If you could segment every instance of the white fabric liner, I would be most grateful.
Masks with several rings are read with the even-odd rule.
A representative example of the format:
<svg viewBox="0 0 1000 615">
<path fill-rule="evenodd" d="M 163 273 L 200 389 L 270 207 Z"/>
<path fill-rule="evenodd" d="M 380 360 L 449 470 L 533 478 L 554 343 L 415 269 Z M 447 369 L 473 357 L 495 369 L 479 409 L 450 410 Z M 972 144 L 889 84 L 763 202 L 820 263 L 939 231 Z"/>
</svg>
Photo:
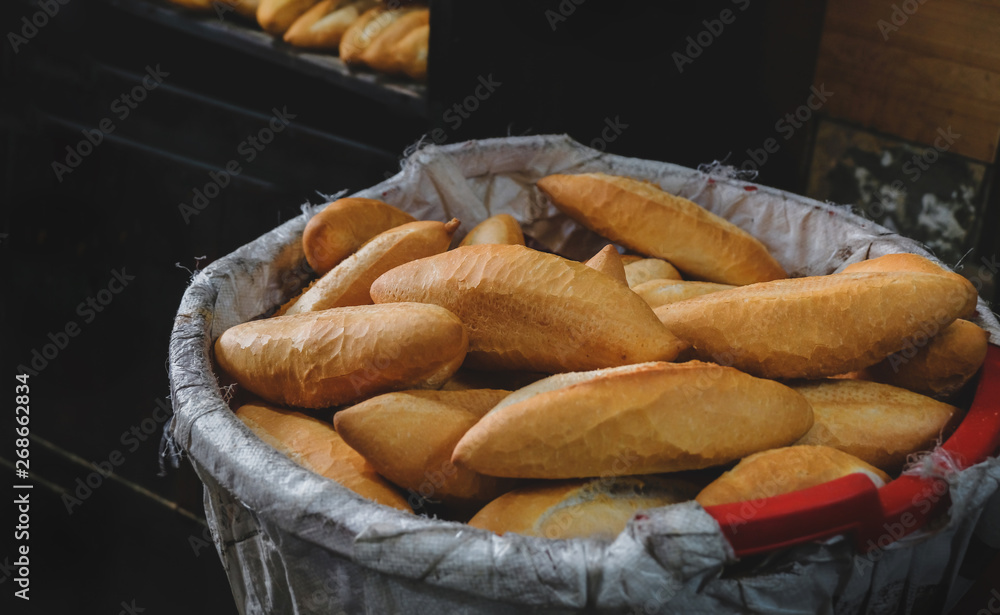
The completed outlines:
<svg viewBox="0 0 1000 615">
<path fill-rule="evenodd" d="M 175 414 L 166 436 L 185 451 L 205 485 L 206 515 L 241 613 L 568 613 L 583 610 L 596 613 L 766 613 L 939 612 L 944 605 L 972 533 L 1000 547 L 1000 517 L 983 511 L 1000 509 L 1000 460 L 995 458 L 948 477 L 952 505 L 947 515 L 931 527 L 901 539 L 871 558 L 855 554 L 852 541 L 842 536 L 738 563 L 714 520 L 693 502 L 656 509 L 630 524 L 614 542 L 587 540 L 558 541 L 514 535 L 498 536 L 457 523 L 410 515 L 368 502 L 337 484 L 303 469 L 256 438 L 228 409 L 211 370 L 211 344 L 226 328 L 262 315 L 303 285 L 301 235 L 306 222 L 320 207 L 312 208 L 196 274 L 180 305 L 170 345 L 170 374 Z M 463 233 L 491 214 L 510 213 L 520 220 L 526 233 L 552 250 L 577 260 L 591 256 L 607 242 L 560 214 L 532 184 L 550 173 L 605 172 L 649 180 L 728 219 L 761 239 L 792 276 L 829 274 L 852 262 L 893 252 L 929 253 L 920 245 L 838 207 L 781 191 L 665 163 L 626 158 L 591 150 L 562 135 L 506 138 L 427 147 L 412 154 L 399 174 L 357 196 L 382 199 L 423 219 L 461 219 Z M 977 321 L 1000 345 L 1000 327 L 981 299 Z"/>
</svg>

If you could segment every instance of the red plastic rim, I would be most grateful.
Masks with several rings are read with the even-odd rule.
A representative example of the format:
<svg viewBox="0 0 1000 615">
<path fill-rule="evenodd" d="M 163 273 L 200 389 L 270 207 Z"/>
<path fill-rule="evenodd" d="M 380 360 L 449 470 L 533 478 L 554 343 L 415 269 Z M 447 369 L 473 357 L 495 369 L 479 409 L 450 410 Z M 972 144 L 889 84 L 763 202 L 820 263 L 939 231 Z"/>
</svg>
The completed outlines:
<svg viewBox="0 0 1000 615">
<path fill-rule="evenodd" d="M 924 526 L 949 505 L 948 490 L 943 480 L 904 475 L 879 489 L 864 474 L 853 474 L 816 487 L 764 499 L 707 507 L 706 511 L 716 519 L 738 558 L 846 533 L 852 534 L 861 553 L 877 550 Z M 941 448 L 950 453 L 960 470 L 982 462 L 1000 449 L 1000 348 L 990 344 L 971 407 L 960 425 Z"/>
</svg>

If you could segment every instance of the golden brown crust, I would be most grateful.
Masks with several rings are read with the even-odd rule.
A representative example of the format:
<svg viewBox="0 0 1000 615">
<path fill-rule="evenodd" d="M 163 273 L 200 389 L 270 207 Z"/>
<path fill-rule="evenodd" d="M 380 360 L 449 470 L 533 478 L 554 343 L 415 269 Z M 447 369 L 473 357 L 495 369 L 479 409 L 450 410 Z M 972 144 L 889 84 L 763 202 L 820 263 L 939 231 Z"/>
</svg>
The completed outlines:
<svg viewBox="0 0 1000 615">
<path fill-rule="evenodd" d="M 392 22 L 384 27 L 362 51 L 359 59 L 373 69 L 389 73 L 400 72 L 403 68 L 395 51 L 397 46 L 413 31 L 418 28 L 429 25 L 429 10 L 424 7 L 406 11 Z"/>
<path fill-rule="evenodd" d="M 398 19 L 414 9 L 388 9 L 382 6 L 378 6 L 365 12 L 347 29 L 342 38 L 339 49 L 339 55 L 344 62 L 351 64 L 361 63 L 364 51 L 369 46 Z"/>
<path fill-rule="evenodd" d="M 932 273 L 945 275 L 975 291 L 974 287 L 966 278 L 935 263 L 924 257 L 910 253 L 894 253 L 848 265 L 840 273 L 886 272 L 905 271 Z M 969 318 L 975 315 L 978 296 L 973 291 L 965 309 L 960 313 L 960 317 Z"/>
<path fill-rule="evenodd" d="M 377 5 L 377 0 L 322 0 L 297 19 L 284 34 L 284 41 L 295 46 L 317 49 L 337 49 L 344 34 L 351 24 L 359 18 L 361 14 Z"/>
<path fill-rule="evenodd" d="M 412 30 L 390 49 L 393 63 L 397 69 L 415 80 L 426 80 L 428 69 L 428 57 L 430 25 L 426 24 Z"/>
<path fill-rule="evenodd" d="M 618 282 L 578 262 L 516 245 L 469 245 L 400 266 L 377 278 L 370 291 L 375 303 L 410 301 L 432 303 L 446 307 L 459 316 L 468 328 L 470 337 L 469 366 L 481 369 L 517 369 L 550 373 L 597 368 L 653 360 L 671 360 L 684 346 L 662 326 L 643 300 Z"/>
<path fill-rule="evenodd" d="M 896 472 L 902 468 L 910 453 L 931 449 L 957 410 L 955 407 L 903 389 L 883 384 L 858 380 L 836 379 L 822 381 L 793 383 L 789 385 L 805 397 L 813 408 L 815 421 L 813 427 L 797 444 L 829 446 L 848 453 L 887 472 Z"/>
<path fill-rule="evenodd" d="M 337 482 L 362 496 L 378 503 L 412 513 L 407 501 L 359 455 L 338 436 L 332 425 L 300 413 L 280 408 L 261 402 L 240 406 L 235 415 L 263 440 L 299 464 L 314 472 Z"/>
<path fill-rule="evenodd" d="M 660 473 L 703 468 L 726 463 L 764 449 L 792 444 L 812 426 L 812 411 L 803 396 L 776 382 L 755 378 L 731 368 L 694 361 L 684 364 L 648 363 L 583 373 L 562 374 L 535 383 L 508 396 L 463 437 L 452 456 L 456 465 L 492 475 L 519 478 L 563 478 Z"/>
<path fill-rule="evenodd" d="M 215 343 L 215 354 L 220 368 L 231 375 L 244 387 L 270 402 L 307 408 L 320 408 L 352 403 L 370 396 L 395 390 L 440 387 L 462 363 L 468 344 L 465 328 L 455 315 L 436 305 L 402 303 L 388 305 L 344 307 L 248 322 L 228 329 Z"/>
<path fill-rule="evenodd" d="M 590 267 L 607 275 L 623 283 L 627 284 L 627 278 L 625 269 L 620 256 L 613 246 L 609 244 L 584 263 Z"/>
<path fill-rule="evenodd" d="M 282 35 L 290 28 L 292 24 L 314 5 L 319 1 L 317 0 L 260 0 L 256 16 L 259 24 L 266 32 L 278 36 Z"/>
<path fill-rule="evenodd" d="M 380 233 L 415 220 L 411 215 L 378 200 L 349 197 L 331 203 L 309 220 L 303 233 L 303 248 L 308 262 L 318 275 L 324 274 L 352 254 L 365 243 Z"/>
<path fill-rule="evenodd" d="M 973 323 L 958 318 L 934 337 L 917 339 L 914 343 L 859 373 L 860 378 L 897 386 L 928 396 L 945 398 L 961 390 L 974 376 L 985 361 L 989 340 L 989 333 Z"/>
<path fill-rule="evenodd" d="M 587 537 L 611 539 L 622 531 L 636 512 L 690 500 L 698 490 L 684 480 L 650 477 L 625 477 L 570 481 L 548 482 L 515 490 L 501 496 L 484 507 L 469 521 L 469 525 L 501 534 L 509 532 L 552 539 L 583 538 Z"/>
<path fill-rule="evenodd" d="M 691 282 L 687 281 L 654 279 L 634 286 L 633 290 L 641 297 L 654 309 L 666 304 L 673 303 L 694 297 L 735 288 L 734 286 L 707 282 Z"/>
<path fill-rule="evenodd" d="M 762 243 L 748 233 L 690 201 L 668 193 L 646 182 L 598 173 L 575 175 L 550 175 L 538 181 L 537 185 L 559 209 L 588 228 L 632 250 L 668 261 L 683 272 L 702 280 L 737 285 L 742 285 L 784 278 L 787 274 L 769 253 Z"/>
<path fill-rule="evenodd" d="M 334 414 L 334 426 L 346 442 L 368 460 L 380 474 L 401 487 L 412 490 L 426 499 L 465 502 L 483 502 L 491 500 L 514 486 L 512 481 L 486 476 L 452 465 L 451 457 L 455 444 L 486 412 L 510 392 L 495 390 L 468 390 L 464 391 L 405 391 L 377 396 Z"/>
<path fill-rule="evenodd" d="M 728 503 L 767 498 L 815 486 L 858 472 L 868 475 L 879 488 L 889 481 L 889 476 L 880 470 L 849 454 L 826 446 L 793 446 L 764 451 L 748 457 L 703 489 L 695 499 L 704 507 Z"/>
<path fill-rule="evenodd" d="M 675 335 L 692 343 L 700 358 L 722 362 L 758 376 L 776 378 L 821 378 L 864 368 L 903 348 L 909 339 L 926 331 L 937 331 L 951 323 L 964 308 L 975 289 L 946 276 L 914 272 L 887 272 L 883 273 L 851 273 L 773 281 L 700 296 L 656 308 L 655 313 Z"/>
<path fill-rule="evenodd" d="M 508 214 L 499 214 L 488 218 L 474 227 L 463 239 L 459 246 L 490 244 L 525 245 L 524 235 L 517 220 Z"/>
<path fill-rule="evenodd" d="M 405 263 L 446 251 L 459 224 L 456 218 L 447 223 L 432 221 L 411 222 L 384 231 L 363 245 L 352 255 L 337 265 L 309 287 L 293 304 L 284 309 L 284 313 L 292 314 L 353 305 L 367 305 L 372 303 L 369 290 L 374 280 L 387 271 Z"/>
<path fill-rule="evenodd" d="M 639 259 L 624 266 L 628 285 L 633 289 L 640 284 L 653 280 L 682 280 L 682 277 L 675 267 L 666 261 L 661 259 L 653 258 Z"/>
</svg>

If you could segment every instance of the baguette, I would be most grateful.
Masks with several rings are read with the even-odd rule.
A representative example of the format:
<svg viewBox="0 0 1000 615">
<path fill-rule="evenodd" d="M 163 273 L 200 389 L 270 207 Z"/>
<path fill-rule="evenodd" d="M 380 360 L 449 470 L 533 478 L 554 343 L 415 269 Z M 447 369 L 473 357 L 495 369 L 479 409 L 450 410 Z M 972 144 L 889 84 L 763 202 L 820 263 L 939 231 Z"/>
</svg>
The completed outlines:
<svg viewBox="0 0 1000 615">
<path fill-rule="evenodd" d="M 429 39 L 430 28 L 428 23 L 412 30 L 396 44 L 390 50 L 392 61 L 399 71 L 416 80 L 426 80 L 428 71 Z"/>
<path fill-rule="evenodd" d="M 380 395 L 334 414 L 334 425 L 338 434 L 383 476 L 398 486 L 418 493 L 424 498 L 462 505 L 471 502 L 483 503 L 493 499 L 513 487 L 512 481 L 486 476 L 452 465 L 451 457 L 455 444 L 488 410 L 511 392 L 501 390 L 467 390 L 463 391 L 406 391 Z"/>
<path fill-rule="evenodd" d="M 711 293 L 737 288 L 729 285 L 706 282 L 701 282 L 670 280 L 651 280 L 632 287 L 634 291 L 645 300 L 654 310 L 660 306 Z"/>
<path fill-rule="evenodd" d="M 670 194 L 651 184 L 633 179 L 597 173 L 576 175 L 550 175 L 538 181 L 537 185 L 559 209 L 586 227 L 632 250 L 668 261 L 685 273 L 702 280 L 735 285 L 743 285 L 788 277 L 785 271 L 769 253 L 762 243 L 738 227 L 686 199 Z"/>
<path fill-rule="evenodd" d="M 295 303 L 288 307 L 285 313 L 292 314 L 353 305 L 367 305 L 372 303 L 369 290 L 375 279 L 392 268 L 417 259 L 446 251 L 459 224 L 456 218 L 447 223 L 432 221 L 410 222 L 383 232 L 366 243 L 355 253 L 340 263 L 309 287 Z"/>
<path fill-rule="evenodd" d="M 878 383 L 855 380 L 827 380 L 823 381 L 793 383 L 789 385 L 808 400 L 814 411 L 814 426 L 797 444 L 810 445 L 824 445 L 843 451 L 887 472 L 894 473 L 902 468 L 909 454 L 930 449 L 957 411 L 955 407 L 903 389 Z"/>
<path fill-rule="evenodd" d="M 293 23 L 320 0 L 260 0 L 256 16 L 258 22 L 262 29 L 271 34 L 281 36 L 290 28 Z"/>
<path fill-rule="evenodd" d="M 847 453 L 825 446 L 792 446 L 757 453 L 742 460 L 732 469 L 705 487 L 695 499 L 704 507 L 743 501 L 767 498 L 812 487 L 855 473 L 866 474 L 879 489 L 889 481 L 889 476 L 882 471 Z"/>
<path fill-rule="evenodd" d="M 378 0 L 322 0 L 297 19 L 284 34 L 284 41 L 294 46 L 317 49 L 338 49 L 343 36 L 351 24 L 359 18 L 361 14 L 378 5 Z"/>
<path fill-rule="evenodd" d="M 508 214 L 499 214 L 488 218 L 474 227 L 461 241 L 460 246 L 488 244 L 525 245 L 524 235 L 517 220 Z"/>
<path fill-rule="evenodd" d="M 414 9 L 388 9 L 380 5 L 362 14 L 345 32 L 340 43 L 339 52 L 341 58 L 345 63 L 352 64 L 363 63 L 362 56 L 366 48 L 370 45 L 398 19 Z"/>
<path fill-rule="evenodd" d="M 452 459 L 456 465 L 494 476 L 553 479 L 660 473 L 704 468 L 733 461 L 757 451 L 793 443 L 812 427 L 812 411 L 807 401 L 795 391 L 776 382 L 755 378 L 732 368 L 691 361 L 683 364 L 649 363 L 588 372 L 561 374 L 537 382 L 509 395 L 464 435 L 456 446 Z"/>
<path fill-rule="evenodd" d="M 408 512 L 413 512 L 406 500 L 383 478 L 377 474 L 374 468 L 340 438 L 331 425 L 303 414 L 271 406 L 265 403 L 245 404 L 236 410 L 236 416 L 260 438 L 302 466 L 320 475 L 335 481 L 354 492 L 377 503 Z"/>
<path fill-rule="evenodd" d="M 570 481 L 521 488 L 503 495 L 487 505 L 467 523 L 471 526 L 501 534 L 512 533 L 551 539 L 592 538 L 611 540 L 625 528 L 628 522 L 637 512 L 690 500 L 698 491 L 693 484 L 677 479 L 667 479 L 650 476 Z"/>
<path fill-rule="evenodd" d="M 396 390 L 439 387 L 454 373 L 464 358 L 468 344 L 465 328 L 455 315 L 436 305 L 401 303 L 389 305 L 345 307 L 248 322 L 226 330 L 215 343 L 215 353 L 219 366 L 248 390 L 271 402 L 307 408 L 320 408 L 353 403 L 370 396 Z"/>
<path fill-rule="evenodd" d="M 627 285 L 627 278 L 625 269 L 620 256 L 613 246 L 609 244 L 587 261 L 584 264 L 611 277 Z"/>
<path fill-rule="evenodd" d="M 857 373 L 859 378 L 904 388 L 919 394 L 940 398 L 946 398 L 958 392 L 972 379 L 984 362 L 988 348 L 989 336 L 986 331 L 969 321 L 957 319 L 933 337 L 917 339 L 901 351 L 892 354 L 882 361 Z"/>
<path fill-rule="evenodd" d="M 467 365 L 479 369 L 514 369 L 549 373 L 600 368 L 652 360 L 671 360 L 685 346 L 665 329 L 642 299 L 618 282 L 578 262 L 519 246 L 503 245 L 473 245 L 408 263 L 385 273 L 372 284 L 371 297 L 377 303 L 412 301 L 437 304 L 454 312 L 468 326 L 470 345 Z"/>
<path fill-rule="evenodd" d="M 975 289 L 942 275 L 912 272 L 891 273 L 851 273 L 773 281 L 705 295 L 655 308 L 655 313 L 671 332 L 692 344 L 698 357 L 717 359 L 754 375 L 771 378 L 820 378 L 865 368 L 900 350 L 916 335 L 939 330 L 951 323 L 975 295 Z"/>
<path fill-rule="evenodd" d="M 654 258 L 638 259 L 624 266 L 627 281 L 630 288 L 634 288 L 640 284 L 653 280 L 682 280 L 682 277 L 675 267 L 669 263 L 661 259 Z"/>
<path fill-rule="evenodd" d="M 389 73 L 402 72 L 402 66 L 396 53 L 396 47 L 404 40 L 407 35 L 418 28 L 429 25 L 429 9 L 423 8 L 419 8 L 407 11 L 381 30 L 365 48 L 361 51 L 360 60 L 373 69 Z"/>
<path fill-rule="evenodd" d="M 412 216 L 379 200 L 350 197 L 332 202 L 309 220 L 303 233 L 303 247 L 307 261 L 318 275 L 323 275 L 356 251 L 365 243 L 380 233 L 403 224 L 416 221 Z"/>
<path fill-rule="evenodd" d="M 975 290 L 971 282 L 962 276 L 939 265 L 922 256 L 910 253 L 894 253 L 848 265 L 840 273 L 889 272 L 909 271 L 914 272 L 934 273 L 947 276 L 956 282 Z M 974 299 L 967 303 L 965 311 L 959 315 L 964 318 L 970 318 L 975 315 L 978 296 L 973 292 Z"/>
</svg>

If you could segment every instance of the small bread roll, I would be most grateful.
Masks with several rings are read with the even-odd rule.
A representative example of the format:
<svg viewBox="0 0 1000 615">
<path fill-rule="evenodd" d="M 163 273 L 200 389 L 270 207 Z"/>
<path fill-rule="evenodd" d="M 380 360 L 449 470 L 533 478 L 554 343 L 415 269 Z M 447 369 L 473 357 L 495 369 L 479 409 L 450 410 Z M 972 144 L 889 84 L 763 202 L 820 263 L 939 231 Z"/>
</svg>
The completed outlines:
<svg viewBox="0 0 1000 615">
<path fill-rule="evenodd" d="M 989 340 L 989 333 L 973 323 L 959 319 L 946 327 L 934 337 L 913 340 L 924 344 L 912 343 L 902 350 L 889 356 L 884 360 L 857 373 L 859 378 L 901 387 L 920 394 L 940 398 L 947 398 L 962 389 L 973 377 L 985 361 Z"/>
<path fill-rule="evenodd" d="M 951 323 L 976 297 L 974 287 L 947 276 L 915 272 L 879 272 L 875 273 L 850 273 L 772 281 L 704 295 L 659 307 L 655 313 L 671 332 L 692 344 L 698 356 L 704 360 L 718 360 L 755 375 L 768 378 L 821 378 L 865 368 L 902 349 L 918 333 L 937 331 Z"/>
<path fill-rule="evenodd" d="M 340 58 L 346 63 L 351 64 L 363 63 L 362 56 L 365 50 L 370 45 L 398 19 L 404 15 L 414 10 L 412 9 L 387 9 L 381 6 L 377 6 L 362 14 L 345 32 L 342 38 L 339 49 Z"/>
<path fill-rule="evenodd" d="M 355 305 L 368 305 L 372 303 L 369 290 L 374 280 L 384 273 L 407 262 L 446 251 L 459 224 L 456 218 L 447 223 L 432 221 L 419 221 L 404 224 L 381 233 L 366 243 L 355 253 L 340 263 L 307 288 L 298 300 L 288 307 L 284 313 L 291 314 Z"/>
<path fill-rule="evenodd" d="M 897 387 L 867 381 L 842 379 L 792 383 L 788 385 L 808 399 L 814 413 L 814 426 L 797 444 L 829 446 L 848 453 L 887 472 L 894 473 L 902 468 L 909 454 L 930 449 L 957 411 L 955 407 Z"/>
<path fill-rule="evenodd" d="M 651 183 L 599 173 L 574 175 L 551 175 L 537 181 L 538 188 L 547 195 L 555 206 L 581 224 L 618 244 L 640 253 L 667 260 L 682 272 L 700 280 L 736 285 L 743 285 L 783 278 L 788 276 L 761 242 L 742 229 L 686 199 L 667 193 Z"/>
<path fill-rule="evenodd" d="M 320 475 L 335 481 L 354 492 L 377 503 L 408 512 L 412 511 L 406 500 L 383 478 L 377 474 L 374 468 L 340 438 L 331 425 L 303 414 L 262 403 L 245 404 L 236 410 L 236 416 L 260 438 L 302 466 Z"/>
<path fill-rule="evenodd" d="M 322 0 L 297 19 L 284 34 L 284 41 L 295 46 L 316 49 L 338 49 L 343 36 L 352 23 L 363 13 L 378 5 L 378 0 Z"/>
<path fill-rule="evenodd" d="M 665 279 L 666 280 L 682 280 L 681 275 L 673 265 L 661 259 L 653 258 L 647 258 L 643 259 L 639 259 L 624 266 L 628 285 L 633 289 L 640 284 L 653 280 Z"/>
<path fill-rule="evenodd" d="M 450 457 L 457 442 L 490 409 L 511 392 L 500 390 L 425 391 L 418 390 L 384 394 L 367 400 L 334 414 L 334 425 L 339 435 L 375 467 L 380 474 L 398 486 L 414 491 L 427 499 L 461 503 L 472 502 L 482 503 L 493 499 L 513 487 L 512 481 L 482 475 L 453 465 Z"/>
<path fill-rule="evenodd" d="M 586 265 L 611 277 L 627 285 L 627 278 L 625 269 L 619 254 L 611 244 L 606 246 L 594 256 L 585 262 Z"/>
<path fill-rule="evenodd" d="M 459 246 L 490 244 L 525 245 L 524 235 L 517 220 L 508 214 L 499 214 L 488 218 L 474 227 L 463 239 Z"/>
<path fill-rule="evenodd" d="M 303 247 L 307 261 L 318 275 L 323 275 L 352 254 L 364 244 L 380 233 L 400 225 L 416 221 L 413 216 L 379 200 L 349 197 L 332 202 L 310 219 L 303 233 Z"/>
<path fill-rule="evenodd" d="M 265 399 L 279 404 L 309 408 L 322 408 L 353 403 L 370 396 L 397 390 L 438 387 L 448 380 L 464 359 L 468 343 L 465 327 L 454 314 L 436 305 L 408 303 L 344 307 L 247 322 L 226 330 L 215 343 L 215 356 L 220 367 L 247 389 Z"/>
<path fill-rule="evenodd" d="M 795 442 L 812 426 L 812 411 L 807 401 L 795 391 L 777 382 L 755 378 L 732 368 L 697 362 L 677 364 L 655 362 L 594 371 L 560 374 L 534 383 L 509 395 L 468 431 L 456 446 L 452 460 L 459 466 L 494 476 L 553 479 L 660 473 L 703 468 L 727 463 L 758 451 Z"/>
<path fill-rule="evenodd" d="M 385 26 L 361 52 L 360 60 L 373 69 L 389 73 L 402 72 L 402 67 L 399 63 L 399 58 L 396 54 L 396 47 L 409 34 L 417 28 L 429 25 L 430 10 L 425 8 L 418 8 L 413 10 L 407 11 L 391 23 Z"/>
<path fill-rule="evenodd" d="M 767 498 L 816 486 L 853 473 L 865 473 L 879 489 L 891 479 L 886 473 L 847 453 L 825 446 L 793 446 L 760 452 L 742 460 L 732 469 L 705 487 L 695 499 L 704 507 L 743 501 Z"/>
<path fill-rule="evenodd" d="M 509 369 L 555 373 L 674 358 L 684 346 L 666 330 L 643 300 L 621 283 L 578 262 L 518 245 L 471 245 L 408 263 L 385 273 L 372 284 L 371 297 L 377 303 L 411 301 L 441 305 L 456 314 L 467 325 L 470 335 L 469 367 L 480 369 Z"/>
<path fill-rule="evenodd" d="M 256 16 L 259 24 L 266 32 L 278 36 L 283 35 L 291 26 L 291 25 L 320 0 L 260 0 Z"/>
<path fill-rule="evenodd" d="M 651 280 L 635 286 L 633 290 L 649 304 L 654 310 L 660 306 L 711 293 L 737 288 L 729 285 L 706 282 L 701 282 L 670 280 Z"/>
<path fill-rule="evenodd" d="M 625 528 L 628 522 L 637 512 L 691 500 L 697 492 L 697 487 L 685 481 L 648 476 L 591 479 L 579 481 L 563 481 L 518 489 L 505 494 L 488 504 L 467 523 L 471 526 L 488 530 L 498 534 L 511 533 L 555 539 L 592 538 L 611 540 Z"/>
</svg>

